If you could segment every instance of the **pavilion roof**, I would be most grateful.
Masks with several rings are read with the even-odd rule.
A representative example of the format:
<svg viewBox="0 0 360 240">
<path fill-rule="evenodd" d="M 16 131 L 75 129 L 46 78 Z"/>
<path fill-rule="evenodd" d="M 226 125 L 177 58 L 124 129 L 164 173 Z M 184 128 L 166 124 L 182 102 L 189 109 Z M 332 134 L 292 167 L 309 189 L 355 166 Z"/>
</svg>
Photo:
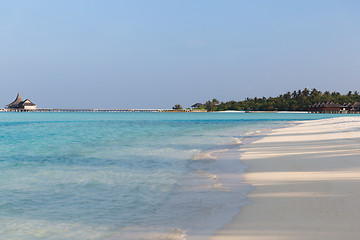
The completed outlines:
<svg viewBox="0 0 360 240">
<path fill-rule="evenodd" d="M 10 108 L 13 107 L 17 107 L 22 101 L 23 103 L 22 97 L 21 99 L 20 93 L 18 93 L 16 99 L 11 103 L 6 106 Z"/>
</svg>

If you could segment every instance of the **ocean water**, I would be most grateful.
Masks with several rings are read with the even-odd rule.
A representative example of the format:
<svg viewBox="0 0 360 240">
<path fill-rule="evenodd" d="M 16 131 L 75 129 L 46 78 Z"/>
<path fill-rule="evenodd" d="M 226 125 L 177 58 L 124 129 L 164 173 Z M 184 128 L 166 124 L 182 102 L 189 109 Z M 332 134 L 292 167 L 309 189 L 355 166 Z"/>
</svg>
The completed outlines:
<svg viewBox="0 0 360 240">
<path fill-rule="evenodd" d="M 293 113 L 103 113 L 0 113 L 0 239 L 34 240 L 41 239 L 56 240 L 113 239 L 191 239 L 195 236 L 207 236 L 231 221 L 232 217 L 240 211 L 242 205 L 250 203 L 245 194 L 253 187 L 242 183 L 242 174 L 246 169 L 239 159 L 242 143 L 272 128 L 284 127 L 294 121 L 298 121 L 333 117 L 338 115 Z"/>
</svg>

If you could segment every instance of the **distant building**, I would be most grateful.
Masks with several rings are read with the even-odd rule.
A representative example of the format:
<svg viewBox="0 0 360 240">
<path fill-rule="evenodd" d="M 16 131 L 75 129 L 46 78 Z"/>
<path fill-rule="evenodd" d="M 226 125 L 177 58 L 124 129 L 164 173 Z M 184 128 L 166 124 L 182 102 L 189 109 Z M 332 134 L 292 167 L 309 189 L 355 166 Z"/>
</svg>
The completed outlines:
<svg viewBox="0 0 360 240">
<path fill-rule="evenodd" d="M 360 104 L 359 102 L 355 102 L 355 103 L 347 107 L 347 110 L 350 112 L 359 113 L 360 111 Z"/>
<path fill-rule="evenodd" d="M 23 101 L 19 93 L 18 94 L 15 100 L 11 103 L 6 106 L 9 109 L 29 110 L 35 110 L 37 108 L 35 104 L 28 99 L 24 100 Z"/>
<path fill-rule="evenodd" d="M 195 104 L 190 107 L 195 108 L 199 108 L 204 105 L 200 103 L 197 103 Z"/>
<path fill-rule="evenodd" d="M 314 104 L 309 106 L 308 111 L 314 113 L 360 113 L 360 104 L 359 102 L 351 103 L 345 103 L 342 105 L 337 103 L 331 102 L 329 102 L 324 103 L 320 103 Z"/>
</svg>

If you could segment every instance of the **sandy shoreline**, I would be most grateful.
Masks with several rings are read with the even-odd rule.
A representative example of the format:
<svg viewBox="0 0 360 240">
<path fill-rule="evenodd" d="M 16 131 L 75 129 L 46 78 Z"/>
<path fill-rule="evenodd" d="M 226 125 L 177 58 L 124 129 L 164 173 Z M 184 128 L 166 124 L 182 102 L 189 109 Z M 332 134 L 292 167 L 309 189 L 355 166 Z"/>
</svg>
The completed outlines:
<svg viewBox="0 0 360 240">
<path fill-rule="evenodd" d="M 360 220 L 360 211 L 358 207 L 360 203 L 360 117 L 342 117 L 330 119 L 307 121 L 298 125 L 276 130 L 259 140 L 243 146 L 241 158 L 242 162 L 250 166 L 245 177 L 246 182 L 256 187 L 248 196 L 254 203 L 243 207 L 232 223 L 216 233 L 212 240 L 245 240 L 297 239 L 301 240 L 328 239 L 358 239 L 360 235 L 358 224 Z"/>
</svg>

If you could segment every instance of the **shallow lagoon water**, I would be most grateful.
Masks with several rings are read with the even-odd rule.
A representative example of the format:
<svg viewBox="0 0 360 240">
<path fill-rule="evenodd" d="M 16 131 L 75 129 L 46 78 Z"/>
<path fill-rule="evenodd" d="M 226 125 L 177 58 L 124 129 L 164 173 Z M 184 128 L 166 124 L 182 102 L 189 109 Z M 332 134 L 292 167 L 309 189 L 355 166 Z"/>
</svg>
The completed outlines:
<svg viewBox="0 0 360 240">
<path fill-rule="evenodd" d="M 193 234 L 206 235 L 230 221 L 233 215 L 237 213 L 242 205 L 247 204 L 246 194 L 252 187 L 240 184 L 242 174 L 246 168 L 238 159 L 230 159 L 225 150 L 238 150 L 242 141 L 267 129 L 282 127 L 292 121 L 308 120 L 332 117 L 337 115 L 276 113 L 70 113 L 0 113 L 0 236 L 4 239 L 166 239 L 190 239 Z M 223 176 L 230 173 L 240 178 L 227 179 Z"/>
</svg>

